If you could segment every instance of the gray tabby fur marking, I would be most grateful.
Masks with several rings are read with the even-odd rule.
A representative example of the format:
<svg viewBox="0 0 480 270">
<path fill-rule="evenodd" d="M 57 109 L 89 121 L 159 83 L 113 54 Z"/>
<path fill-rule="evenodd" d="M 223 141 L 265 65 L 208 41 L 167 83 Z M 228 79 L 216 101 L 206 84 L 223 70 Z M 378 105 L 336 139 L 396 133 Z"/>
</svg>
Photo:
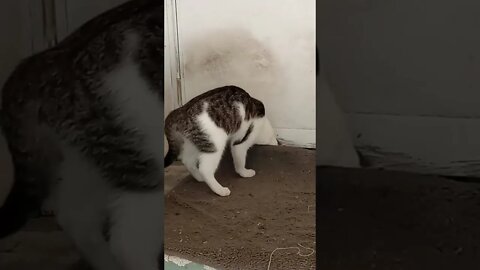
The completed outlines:
<svg viewBox="0 0 480 270">
<path fill-rule="evenodd" d="M 96 90 L 102 87 L 102 76 L 112 71 L 121 59 L 126 40 L 125 35 L 131 32 L 139 36 L 139 50 L 129 52 L 139 65 L 143 76 L 149 81 L 152 90 L 158 94 L 159 101 L 163 101 L 163 5 L 155 1 L 144 0 L 131 2 L 91 21 L 53 48 L 24 60 L 16 69 L 4 86 L 2 108 L 4 116 L 3 126 L 9 142 L 9 147 L 17 168 L 15 177 L 27 179 L 33 176 L 41 168 L 32 168 L 33 163 L 41 163 L 45 153 L 28 147 L 35 139 L 33 135 L 48 137 L 39 133 L 34 127 L 45 126 L 54 130 L 56 136 L 79 148 L 100 168 L 104 175 L 114 186 L 130 189 L 149 189 L 158 187 L 162 184 L 158 177 L 160 169 L 149 155 L 138 150 L 144 136 L 132 127 L 127 126 L 118 118 L 118 114 L 106 101 L 107 97 Z M 52 166 L 42 166 L 45 175 L 51 175 Z"/>
<path fill-rule="evenodd" d="M 199 127 L 195 117 L 201 113 L 204 107 L 205 102 L 209 104 L 207 110 L 208 114 L 217 126 L 224 129 L 227 134 L 232 134 L 238 130 L 242 121 L 238 112 L 238 109 L 235 104 L 240 103 L 244 105 L 246 113 L 245 120 L 253 118 L 265 116 L 265 108 L 262 102 L 252 97 L 244 90 L 236 86 L 224 86 L 206 92 L 194 98 L 183 106 L 175 110 L 168 115 L 165 121 L 165 131 L 170 149 L 176 155 L 180 154 L 180 149 L 182 142 L 182 136 L 184 136 L 197 146 L 200 152 L 209 153 L 216 152 L 217 150 L 210 140 Z M 247 132 L 246 138 L 251 131 L 252 125 Z"/>
</svg>

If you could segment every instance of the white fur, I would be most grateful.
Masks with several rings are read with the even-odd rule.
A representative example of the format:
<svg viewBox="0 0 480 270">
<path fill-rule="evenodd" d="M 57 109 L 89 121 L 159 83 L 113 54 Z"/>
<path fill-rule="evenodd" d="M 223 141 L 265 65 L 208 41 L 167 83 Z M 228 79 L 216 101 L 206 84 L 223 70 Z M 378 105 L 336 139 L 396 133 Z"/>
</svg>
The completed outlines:
<svg viewBox="0 0 480 270">
<path fill-rule="evenodd" d="M 260 132 L 256 138 L 255 144 L 262 145 L 278 145 L 277 137 L 275 131 L 270 122 L 268 118 L 265 117 L 262 131 Z"/>
<path fill-rule="evenodd" d="M 79 249 L 96 270 L 153 270 L 159 269 L 158 260 L 162 246 L 163 228 L 163 189 L 147 192 L 124 191 L 112 188 L 95 167 L 76 149 L 64 146 L 64 160 L 60 169 L 60 175 L 63 180 L 60 184 L 58 196 L 58 220 L 62 227 L 72 238 Z M 163 105 L 158 96 L 149 89 L 150 87 L 140 75 L 138 66 L 130 59 L 130 53 L 136 49 L 138 38 L 133 34 L 129 34 L 127 40 L 124 60 L 118 67 L 105 77 L 105 86 L 104 90 L 109 91 L 111 105 L 115 107 L 126 124 L 137 129 L 145 136 L 144 150 L 158 161 L 158 166 L 163 167 L 163 144 L 162 140 L 163 132 Z M 107 217 L 111 217 L 110 238 L 109 244 L 103 237 L 102 230 Z"/>
<path fill-rule="evenodd" d="M 112 215 L 112 219 L 111 238 L 110 242 L 113 253 L 125 269 L 133 270 L 136 269 L 155 270 L 159 269 L 158 261 L 161 250 L 163 234 L 163 189 L 144 193 L 125 192 L 117 194 L 118 198 L 114 200 L 110 208 Z"/>
<path fill-rule="evenodd" d="M 64 147 L 64 158 L 60 171 L 60 175 L 64 180 L 60 183 L 58 195 L 58 209 L 57 218 L 59 223 L 65 231 L 72 239 L 82 254 L 92 265 L 93 269 L 104 270 L 114 270 L 123 269 L 127 270 L 142 269 L 154 270 L 158 269 L 158 260 L 162 243 L 163 229 L 162 225 L 163 211 L 163 190 L 142 193 L 136 192 L 121 191 L 113 189 L 101 175 L 97 169 L 76 149 L 69 147 Z M 110 219 L 110 242 L 106 241 L 101 231 L 108 215 Z"/>
<path fill-rule="evenodd" d="M 208 103 L 205 103 L 203 112 L 197 116 L 197 122 L 203 131 L 214 145 L 217 151 L 213 153 L 201 153 L 198 149 L 192 142 L 185 138 L 180 158 L 185 166 L 196 180 L 207 184 L 213 192 L 220 196 L 227 196 L 231 193 L 230 189 L 219 184 L 214 175 L 217 169 L 226 146 L 227 142 L 231 141 L 231 151 L 236 172 L 243 177 L 252 177 L 256 174 L 254 170 L 245 168 L 247 152 L 250 147 L 257 141 L 261 134 L 267 131 L 267 136 L 263 135 L 262 141 L 269 140 L 273 145 L 273 141 L 271 137 L 273 133 L 273 129 L 264 128 L 264 123 L 269 121 L 265 118 L 252 119 L 242 121 L 240 129 L 236 132 L 232 134 L 227 134 L 225 130 L 217 126 L 207 113 Z M 249 127 L 253 123 L 254 127 L 246 141 L 238 145 L 233 145 L 234 142 L 242 139 L 245 135 Z M 236 103 L 241 119 L 245 119 L 245 109 L 242 103 Z"/>
<path fill-rule="evenodd" d="M 199 171 L 197 167 L 197 163 L 198 157 L 200 153 L 196 146 L 189 140 L 185 138 L 184 141 L 182 153 L 180 155 L 180 159 L 191 174 L 194 178 L 195 179 L 200 182 L 204 182 L 203 177 L 201 176 Z"/>
<path fill-rule="evenodd" d="M 95 167 L 91 166 L 87 160 L 75 149 L 64 147 L 64 161 L 59 172 L 63 180 L 60 184 L 58 196 L 58 204 L 59 202 L 57 217 L 59 223 L 63 229 L 72 239 L 77 247 L 88 262 L 97 270 L 121 269 L 103 236 L 102 231 L 102 226 L 106 220 L 106 216 L 108 212 L 109 196 L 111 191 L 107 184 Z"/>
<path fill-rule="evenodd" d="M 145 150 L 152 152 L 157 160 L 163 160 L 163 142 L 161 138 L 163 138 L 163 102 L 159 101 L 159 96 L 148 88 L 152 87 L 142 77 L 139 70 L 139 66 L 131 59 L 130 53 L 135 51 L 138 40 L 138 38 L 133 32 L 126 36 L 127 43 L 124 61 L 112 72 L 105 77 L 106 90 L 113 92 L 111 94 L 113 106 L 121 113 L 122 117 L 128 125 L 138 128 L 146 137 Z"/>
</svg>

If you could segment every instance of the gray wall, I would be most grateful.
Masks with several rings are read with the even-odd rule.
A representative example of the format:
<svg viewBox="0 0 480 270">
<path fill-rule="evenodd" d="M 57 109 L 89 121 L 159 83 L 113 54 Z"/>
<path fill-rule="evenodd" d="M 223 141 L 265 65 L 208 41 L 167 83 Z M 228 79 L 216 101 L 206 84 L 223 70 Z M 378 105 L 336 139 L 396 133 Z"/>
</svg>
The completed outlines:
<svg viewBox="0 0 480 270">
<path fill-rule="evenodd" d="M 321 62 L 326 74 L 326 78 L 340 105 L 348 115 L 357 148 L 372 161 L 375 166 L 400 170 L 466 176 L 480 176 L 480 49 L 479 19 L 480 2 L 473 0 L 448 1 L 442 0 L 404 0 L 400 1 L 386 0 L 324 0 L 319 2 L 319 12 L 317 16 L 319 27 L 318 36 Z"/>
<path fill-rule="evenodd" d="M 0 48 L 0 84 L 2 87 L 6 79 L 6 78 L 17 64 L 22 57 L 26 56 L 29 49 L 28 34 L 28 22 L 24 16 L 25 12 L 22 8 L 23 7 L 21 1 L 15 0 L 2 0 L 0 3 L 0 33 L 1 37 Z"/>
<path fill-rule="evenodd" d="M 347 112 L 370 112 L 387 114 L 451 116 L 458 117 L 480 117 L 480 38 L 479 1 L 471 0 L 448 1 L 442 0 L 404 0 L 400 1 L 348 0 L 324 0 L 319 3 L 320 7 L 317 17 L 320 23 L 320 49 L 322 64 L 326 66 L 330 83 L 335 90 L 339 100 Z"/>
<path fill-rule="evenodd" d="M 0 44 L 0 90 L 3 86 L 6 79 L 21 58 L 25 56 L 28 49 L 28 42 L 26 42 L 26 32 L 27 30 L 21 1 L 15 0 L 2 0 L 0 3 L 0 34 L 2 37 Z M 13 171 L 10 154 L 9 154 L 5 140 L 1 132 L 0 135 L 0 205 L 2 205 L 7 194 L 10 189 L 13 179 Z"/>
</svg>

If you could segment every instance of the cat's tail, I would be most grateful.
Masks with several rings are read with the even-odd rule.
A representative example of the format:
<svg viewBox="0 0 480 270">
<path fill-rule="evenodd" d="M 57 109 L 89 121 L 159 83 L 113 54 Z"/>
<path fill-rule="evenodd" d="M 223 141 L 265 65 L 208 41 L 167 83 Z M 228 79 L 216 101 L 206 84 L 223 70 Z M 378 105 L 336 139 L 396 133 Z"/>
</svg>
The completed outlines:
<svg viewBox="0 0 480 270">
<path fill-rule="evenodd" d="M 166 168 L 172 164 L 176 159 L 177 157 L 173 150 L 170 147 L 165 157 L 164 162 L 164 168 Z"/>
<path fill-rule="evenodd" d="M 4 202 L 0 202 L 0 239 L 1 239 L 18 231 L 25 225 L 34 212 L 40 209 L 41 202 L 45 193 L 43 183 L 38 179 L 43 179 L 43 169 L 32 170 L 28 170 L 28 167 L 19 165 L 18 163 L 14 162 L 14 156 L 11 151 L 10 147 L 7 147 L 7 151 L 11 158 L 13 167 L 12 184 L 11 188 Z M 6 139 L 7 145 L 10 145 L 8 133 L 5 126 L 4 112 L 0 111 L 0 136 L 2 136 Z M 5 184 L 7 179 L 0 179 L 0 181 L 4 181 Z M 43 167 L 43 163 L 38 167 Z M 31 180 L 35 178 L 35 182 Z"/>
<path fill-rule="evenodd" d="M 45 176 L 42 176 L 42 170 L 32 170 L 32 172 L 24 172 L 28 169 L 23 166 L 18 166 L 18 164 L 14 164 L 14 173 L 13 184 L 9 193 L 4 203 L 0 207 L 0 239 L 1 239 L 18 231 L 25 225 L 32 216 L 39 213 L 44 199 L 48 196 L 47 192 L 45 189 Z M 36 175 L 32 175 L 34 171 Z"/>
<path fill-rule="evenodd" d="M 0 239 L 5 237 L 15 232 L 23 226 L 27 221 L 27 216 L 22 214 L 22 212 L 20 208 L 21 202 L 24 198 L 22 198 L 21 186 L 18 182 L 13 179 L 13 185 L 5 200 L 2 206 L 0 203 Z M 7 137 L 4 130 L 3 115 L 2 111 L 0 109 L 0 136 Z M 7 179 L 1 179 L 5 183 Z"/>
<path fill-rule="evenodd" d="M 166 141 L 168 144 L 168 150 L 166 155 L 164 159 L 164 168 L 166 168 L 172 164 L 173 162 L 177 160 L 179 153 L 180 153 L 179 148 L 182 142 L 181 138 L 179 138 L 178 134 L 174 131 L 175 129 L 175 125 L 172 125 L 169 120 L 170 114 L 165 121 L 166 130 L 165 131 L 165 137 Z"/>
<path fill-rule="evenodd" d="M 1 239 L 20 230 L 27 222 L 29 217 L 28 212 L 23 209 L 24 201 L 29 198 L 25 198 L 24 191 L 23 187 L 15 181 L 11 190 L 3 205 L 0 208 L 0 239 Z"/>
</svg>

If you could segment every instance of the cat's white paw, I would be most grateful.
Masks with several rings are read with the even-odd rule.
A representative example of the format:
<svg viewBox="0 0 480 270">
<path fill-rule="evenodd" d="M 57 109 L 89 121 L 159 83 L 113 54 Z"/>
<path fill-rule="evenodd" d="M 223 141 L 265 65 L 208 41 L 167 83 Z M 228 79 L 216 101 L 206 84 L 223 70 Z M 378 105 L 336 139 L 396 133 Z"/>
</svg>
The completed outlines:
<svg viewBox="0 0 480 270">
<path fill-rule="evenodd" d="M 225 196 L 229 196 L 231 193 L 230 189 L 225 187 L 224 187 L 220 188 L 221 189 L 215 191 L 216 194 L 223 197 Z"/>
<path fill-rule="evenodd" d="M 241 170 L 238 172 L 240 176 L 245 177 L 243 178 L 247 178 L 255 176 L 256 173 L 255 170 L 251 169 L 243 169 L 245 170 Z"/>
</svg>

